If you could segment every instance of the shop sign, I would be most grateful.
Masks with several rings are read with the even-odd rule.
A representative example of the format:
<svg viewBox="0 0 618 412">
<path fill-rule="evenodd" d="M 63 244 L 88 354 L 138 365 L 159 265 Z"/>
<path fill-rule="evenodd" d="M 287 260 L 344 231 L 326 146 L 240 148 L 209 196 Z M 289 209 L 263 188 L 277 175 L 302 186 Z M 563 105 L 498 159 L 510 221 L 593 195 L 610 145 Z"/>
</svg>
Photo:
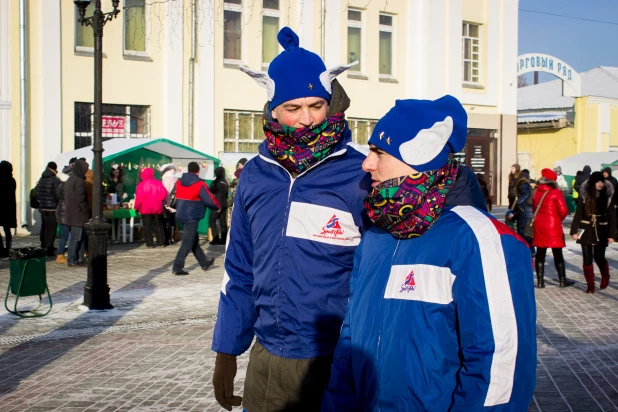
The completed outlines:
<svg viewBox="0 0 618 412">
<path fill-rule="evenodd" d="M 519 56 L 517 69 L 519 75 L 531 72 L 543 72 L 551 74 L 563 80 L 564 84 L 563 91 L 564 96 L 581 97 L 581 79 L 579 74 L 569 65 L 557 58 L 549 55 L 536 53 L 531 53 Z"/>
<path fill-rule="evenodd" d="M 121 116 L 102 116 L 102 133 L 113 133 L 117 134 L 120 133 L 124 133 L 125 127 L 125 117 Z"/>
</svg>

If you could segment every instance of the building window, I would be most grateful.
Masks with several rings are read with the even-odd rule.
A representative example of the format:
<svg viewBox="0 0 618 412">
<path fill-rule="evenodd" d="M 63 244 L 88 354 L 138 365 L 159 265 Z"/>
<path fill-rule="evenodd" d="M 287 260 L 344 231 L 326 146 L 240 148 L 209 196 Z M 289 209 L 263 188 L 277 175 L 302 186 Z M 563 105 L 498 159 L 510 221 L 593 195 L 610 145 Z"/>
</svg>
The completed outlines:
<svg viewBox="0 0 618 412">
<path fill-rule="evenodd" d="M 147 54 L 147 35 L 149 23 L 148 14 L 148 6 L 145 0 L 125 0 L 124 5 L 124 51 L 128 54 Z"/>
<path fill-rule="evenodd" d="M 348 64 L 358 60 L 359 63 L 351 68 L 350 71 L 362 72 L 362 51 L 363 47 L 362 34 L 362 12 L 358 10 L 348 10 Z"/>
<path fill-rule="evenodd" d="M 372 119 L 365 119 L 349 118 L 348 121 L 348 125 L 352 133 L 352 138 L 354 142 L 363 145 L 368 145 L 368 140 L 376 125 L 378 120 Z"/>
<path fill-rule="evenodd" d="M 279 53 L 279 46 L 277 36 L 279 29 L 280 14 L 279 7 L 279 0 L 263 0 L 263 15 L 262 38 L 262 61 L 264 65 L 268 65 Z"/>
<path fill-rule="evenodd" d="M 393 70 L 393 36 L 394 26 L 393 21 L 394 17 L 391 15 L 379 14 L 379 74 L 384 76 L 391 77 L 394 75 Z"/>
<path fill-rule="evenodd" d="M 263 129 L 262 112 L 255 111 L 240 111 L 224 110 L 224 152 L 236 152 L 257 153 L 259 144 L 265 139 Z"/>
<path fill-rule="evenodd" d="M 463 23 L 462 38 L 463 70 L 463 82 L 466 84 L 480 84 L 480 35 L 479 37 L 480 27 L 478 24 L 467 23 Z"/>
<path fill-rule="evenodd" d="M 77 21 L 79 17 L 79 12 L 77 6 L 75 6 L 75 17 L 76 15 L 75 24 L 75 42 L 76 50 L 84 49 L 88 50 L 94 48 L 94 40 L 93 31 L 92 27 L 87 26 L 83 25 Z M 91 2 L 87 7 L 85 14 L 86 18 L 93 16 L 95 8 L 95 3 Z"/>
<path fill-rule="evenodd" d="M 224 0 L 224 61 L 239 62 L 242 60 L 242 0 Z"/>
<path fill-rule="evenodd" d="M 103 123 L 102 132 L 102 140 L 104 141 L 116 138 L 150 138 L 150 106 L 128 105 L 102 104 L 102 119 Z M 85 102 L 75 102 L 75 149 L 86 147 L 92 145 L 94 117 L 94 104 Z"/>
</svg>

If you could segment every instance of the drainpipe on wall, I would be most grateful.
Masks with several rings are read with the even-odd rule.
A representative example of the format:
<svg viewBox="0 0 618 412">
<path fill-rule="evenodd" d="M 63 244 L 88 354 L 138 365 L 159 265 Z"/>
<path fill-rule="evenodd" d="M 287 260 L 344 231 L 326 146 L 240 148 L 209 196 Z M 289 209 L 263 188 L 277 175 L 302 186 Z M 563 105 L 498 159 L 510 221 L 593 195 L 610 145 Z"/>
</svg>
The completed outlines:
<svg viewBox="0 0 618 412">
<path fill-rule="evenodd" d="M 321 3 L 321 54 L 322 60 L 326 61 L 325 60 L 325 29 L 326 7 L 326 0 L 322 0 Z"/>
<path fill-rule="evenodd" d="M 189 69 L 189 131 L 188 144 L 192 149 L 194 146 L 194 92 L 195 70 L 196 44 L 196 22 L 197 18 L 196 14 L 196 0 L 192 0 L 192 12 L 191 35 L 191 53 Z"/>
<path fill-rule="evenodd" d="M 20 167 L 20 187 L 21 209 L 20 218 L 21 216 L 21 228 L 28 228 L 28 221 L 27 217 L 29 213 L 27 191 L 27 136 L 28 138 L 27 129 L 27 88 L 26 80 L 27 68 L 26 39 L 26 0 L 20 0 L 20 93 L 20 123 L 21 127 L 20 140 L 20 158 L 21 162 Z"/>
</svg>

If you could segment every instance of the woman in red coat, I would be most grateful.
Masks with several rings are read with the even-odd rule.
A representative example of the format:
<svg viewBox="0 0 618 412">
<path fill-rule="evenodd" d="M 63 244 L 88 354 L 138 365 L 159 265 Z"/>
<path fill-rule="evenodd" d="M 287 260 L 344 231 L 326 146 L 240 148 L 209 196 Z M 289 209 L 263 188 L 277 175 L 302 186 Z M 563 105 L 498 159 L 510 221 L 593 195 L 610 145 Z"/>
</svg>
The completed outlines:
<svg viewBox="0 0 618 412">
<path fill-rule="evenodd" d="M 534 229 L 533 246 L 537 248 L 535 269 L 537 277 L 537 287 L 544 288 L 544 266 L 546 253 L 548 248 L 552 249 L 555 265 L 558 275 L 560 287 L 572 286 L 574 282 L 566 279 L 565 265 L 562 250 L 565 246 L 564 234 L 562 225 L 562 221 L 566 218 L 568 211 L 564 197 L 556 181 L 557 177 L 556 173 L 547 168 L 542 170 L 542 178 L 537 181 L 538 185 L 533 198 L 533 209 L 538 211 L 534 223 Z"/>
</svg>

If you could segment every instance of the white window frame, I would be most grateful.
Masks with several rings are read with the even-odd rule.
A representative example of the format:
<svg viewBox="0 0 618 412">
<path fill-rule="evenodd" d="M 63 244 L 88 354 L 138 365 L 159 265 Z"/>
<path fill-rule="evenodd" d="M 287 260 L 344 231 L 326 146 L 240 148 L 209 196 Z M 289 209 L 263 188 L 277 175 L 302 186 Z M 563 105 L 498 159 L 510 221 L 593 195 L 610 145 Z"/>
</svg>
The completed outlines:
<svg viewBox="0 0 618 412">
<path fill-rule="evenodd" d="M 388 79 L 396 79 L 396 74 L 397 60 L 396 58 L 397 54 L 395 51 L 397 50 L 396 43 L 396 15 L 385 13 L 379 13 L 379 16 L 387 16 L 392 18 L 392 25 L 390 26 L 379 25 L 379 31 L 389 32 L 391 33 L 392 45 L 391 43 L 392 51 L 391 50 L 392 59 L 391 64 L 392 68 L 392 72 L 390 75 L 386 74 L 379 74 L 379 78 Z M 379 64 L 379 42 L 378 44 L 378 66 Z M 379 66 L 378 68 L 378 74 L 379 72 Z"/>
<path fill-rule="evenodd" d="M 240 143 L 248 143 L 253 144 L 258 143 L 255 139 L 240 139 L 239 133 L 240 131 L 240 115 L 251 115 L 251 121 L 250 136 L 255 136 L 256 127 L 261 127 L 261 120 L 264 112 L 256 111 L 249 111 L 225 109 L 224 114 L 234 114 L 234 137 L 233 141 L 228 140 L 230 139 L 225 139 L 225 130 L 224 133 L 224 148 L 226 143 L 234 143 L 234 153 L 240 153 L 239 149 Z M 260 140 L 258 146 L 262 143 Z"/>
<path fill-rule="evenodd" d="M 482 45 L 481 41 L 482 37 L 482 24 L 466 21 L 462 21 L 462 24 L 468 25 L 468 29 L 467 31 L 469 34 L 469 26 L 473 25 L 478 27 L 478 37 L 471 37 L 467 35 L 465 37 L 462 33 L 462 85 L 467 86 L 477 87 L 483 85 L 482 78 Z M 478 63 L 478 74 L 479 75 L 475 76 L 471 74 L 471 78 L 476 77 L 478 78 L 478 81 L 465 81 L 465 62 L 469 61 L 471 65 L 475 62 Z M 473 52 L 472 48 L 474 47 L 474 40 L 478 40 L 478 60 L 469 59 L 465 59 L 465 40 L 470 38 L 471 44 L 471 56 Z M 471 67 L 471 71 L 475 68 Z"/>
<path fill-rule="evenodd" d="M 78 8 L 75 4 L 74 6 L 74 20 L 75 24 L 74 29 L 74 51 L 76 52 L 80 52 L 93 53 L 94 51 L 94 47 L 90 47 L 80 46 L 77 43 L 77 27 L 82 25 L 81 24 L 78 20 L 80 16 Z M 93 30 L 94 29 L 90 26 L 86 26 L 87 29 Z"/>
<path fill-rule="evenodd" d="M 224 12 L 227 11 L 237 12 L 240 14 L 241 36 L 241 59 L 228 59 L 224 58 L 224 64 L 235 65 L 242 65 L 246 56 L 246 44 L 245 33 L 243 29 L 244 21 L 243 11 L 244 1 L 240 5 L 228 3 L 224 1 L 223 6 Z M 223 35 L 225 39 L 225 24 L 223 19 L 224 31 Z M 225 54 L 225 43 L 223 52 L 225 56 Z"/>
<path fill-rule="evenodd" d="M 281 30 L 281 24 L 282 14 L 280 10 L 271 9 L 263 8 L 263 17 L 265 16 L 270 17 L 274 17 L 278 18 L 278 31 Z M 270 63 L 262 62 L 262 69 L 264 70 L 268 69 Z M 280 52 L 283 50 L 280 44 L 278 48 Z M 263 35 L 263 20 L 262 18 L 262 37 Z M 281 9 L 281 0 L 279 4 L 279 5 Z M 262 56 L 263 54 L 263 49 L 262 51 Z M 277 43 L 278 45 L 278 40 Z"/>
<path fill-rule="evenodd" d="M 349 70 L 349 73 L 357 75 L 363 75 L 365 72 L 366 63 L 365 63 L 367 55 L 366 50 L 366 45 L 364 33 L 365 33 L 365 18 L 364 14 L 365 10 L 348 7 L 349 11 L 359 12 L 361 17 L 361 21 L 349 20 L 346 15 L 347 24 L 346 29 L 346 60 L 345 64 L 348 64 L 349 52 L 348 33 L 347 28 L 351 27 L 356 28 L 360 28 L 361 48 L 361 52 L 360 71 L 352 69 Z"/>
<path fill-rule="evenodd" d="M 149 32 L 150 34 L 150 3 L 146 0 L 144 0 L 145 8 L 144 7 L 145 29 L 145 34 L 144 32 L 146 49 L 144 52 L 139 51 L 127 50 L 125 48 L 126 43 L 125 39 L 126 31 L 126 27 L 124 19 L 124 15 L 122 22 L 122 44 L 123 54 L 126 56 L 132 56 L 149 57 L 150 55 Z"/>
</svg>

